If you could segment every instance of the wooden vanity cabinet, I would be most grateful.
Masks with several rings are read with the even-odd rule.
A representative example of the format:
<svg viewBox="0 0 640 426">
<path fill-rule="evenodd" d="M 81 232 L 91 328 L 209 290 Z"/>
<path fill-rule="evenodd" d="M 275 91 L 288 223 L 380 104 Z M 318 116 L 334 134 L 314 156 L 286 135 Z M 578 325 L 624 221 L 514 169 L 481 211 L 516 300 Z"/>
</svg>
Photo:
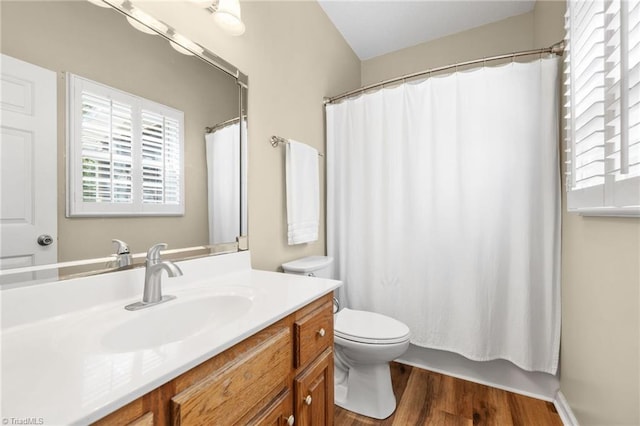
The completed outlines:
<svg viewBox="0 0 640 426">
<path fill-rule="evenodd" d="M 333 305 L 330 293 L 210 359 L 98 421 L 95 425 L 270 425 L 277 426 L 300 425 L 324 426 L 333 424 Z"/>
</svg>

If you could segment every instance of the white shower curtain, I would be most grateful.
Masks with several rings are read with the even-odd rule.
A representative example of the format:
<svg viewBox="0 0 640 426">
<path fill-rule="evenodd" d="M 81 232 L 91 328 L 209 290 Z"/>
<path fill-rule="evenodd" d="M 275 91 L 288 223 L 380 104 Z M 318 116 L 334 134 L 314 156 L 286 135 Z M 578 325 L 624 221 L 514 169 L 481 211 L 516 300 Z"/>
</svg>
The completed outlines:
<svg viewBox="0 0 640 426">
<path fill-rule="evenodd" d="M 383 313 L 405 322 L 410 328 L 414 345 L 457 352 L 473 360 L 507 359 L 526 370 L 556 373 L 559 353 L 560 317 L 559 261 L 560 213 L 558 141 L 557 59 L 543 59 L 528 63 L 516 63 L 458 73 L 383 90 L 327 106 L 328 254 L 335 258 L 336 275 L 346 283 L 340 296 L 349 307 Z"/>
<path fill-rule="evenodd" d="M 236 237 L 240 235 L 240 223 L 241 219 L 240 202 L 241 187 L 240 170 L 240 125 L 235 123 L 205 135 L 206 143 L 208 200 L 209 244 L 227 243 L 236 241 Z"/>
</svg>

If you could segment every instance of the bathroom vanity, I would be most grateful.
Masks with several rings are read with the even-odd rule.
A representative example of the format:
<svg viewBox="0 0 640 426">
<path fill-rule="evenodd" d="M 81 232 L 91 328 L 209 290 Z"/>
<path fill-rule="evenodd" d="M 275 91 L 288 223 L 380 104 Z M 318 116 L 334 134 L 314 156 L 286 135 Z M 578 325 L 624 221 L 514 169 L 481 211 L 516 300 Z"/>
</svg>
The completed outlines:
<svg viewBox="0 0 640 426">
<path fill-rule="evenodd" d="M 185 275 L 170 279 L 163 277 L 164 293 L 177 296 L 175 300 L 141 311 L 129 312 L 123 307 L 141 296 L 144 270 L 139 269 L 2 291 L 2 362 L 2 418 L 35 418 L 47 424 L 129 424 L 138 425 L 191 424 L 265 424 L 284 425 L 333 424 L 333 314 L 332 291 L 340 285 L 338 281 L 251 270 L 248 252 L 178 262 Z"/>
<path fill-rule="evenodd" d="M 306 425 L 324 425 L 333 423 L 333 401 L 332 300 L 331 295 L 326 295 L 301 309 L 174 379 L 97 422 L 97 425 L 129 424 L 138 425 L 170 424 L 175 425 L 233 424 Z"/>
</svg>

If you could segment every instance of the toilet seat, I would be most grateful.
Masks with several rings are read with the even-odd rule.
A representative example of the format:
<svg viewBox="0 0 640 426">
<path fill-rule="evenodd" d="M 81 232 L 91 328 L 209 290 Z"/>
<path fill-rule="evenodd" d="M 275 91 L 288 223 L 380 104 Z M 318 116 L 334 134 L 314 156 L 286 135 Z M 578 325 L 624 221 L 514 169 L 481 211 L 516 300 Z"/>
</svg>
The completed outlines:
<svg viewBox="0 0 640 426">
<path fill-rule="evenodd" d="M 345 308 L 335 314 L 334 331 L 335 336 L 348 340 L 361 343 L 372 344 L 389 344 L 405 342 L 409 339 L 410 333 L 409 328 L 403 323 L 387 316 L 372 312 L 355 310 Z"/>
</svg>

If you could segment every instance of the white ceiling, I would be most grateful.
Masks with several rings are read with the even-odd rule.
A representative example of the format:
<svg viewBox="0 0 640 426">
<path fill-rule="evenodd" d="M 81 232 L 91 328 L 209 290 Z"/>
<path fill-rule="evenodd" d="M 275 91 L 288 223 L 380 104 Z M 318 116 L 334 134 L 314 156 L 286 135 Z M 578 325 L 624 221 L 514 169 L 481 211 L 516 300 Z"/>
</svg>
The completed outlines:
<svg viewBox="0 0 640 426">
<path fill-rule="evenodd" d="M 531 11 L 536 0 L 506 0 L 496 1 L 474 0 L 450 0 L 446 1 L 422 0 L 416 1 L 394 0 L 367 1 L 351 0 L 318 0 L 320 5 L 354 51 L 361 60 L 369 59 L 387 53 L 500 20 Z"/>
</svg>

